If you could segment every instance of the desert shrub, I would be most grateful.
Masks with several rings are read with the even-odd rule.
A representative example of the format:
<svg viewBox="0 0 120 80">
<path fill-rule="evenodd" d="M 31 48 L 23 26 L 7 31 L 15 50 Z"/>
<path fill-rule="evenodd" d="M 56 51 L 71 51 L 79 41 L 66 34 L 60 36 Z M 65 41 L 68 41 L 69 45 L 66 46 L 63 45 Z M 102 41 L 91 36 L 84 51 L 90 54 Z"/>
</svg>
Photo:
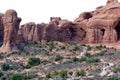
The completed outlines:
<svg viewBox="0 0 120 80">
<path fill-rule="evenodd" d="M 85 76 L 86 74 L 84 70 L 80 70 L 76 71 L 76 76 Z"/>
<path fill-rule="evenodd" d="M 61 49 L 64 50 L 66 49 L 65 46 L 62 46 Z"/>
<path fill-rule="evenodd" d="M 104 54 L 108 51 L 106 50 L 102 50 L 98 53 L 94 54 L 94 56 L 101 56 L 106 55 Z"/>
<path fill-rule="evenodd" d="M 32 79 L 38 76 L 37 75 L 35 72 L 29 72 L 29 74 L 28 72 L 26 76 L 25 74 L 25 78 L 28 79 Z M 23 75 L 23 77 L 24 77 L 24 76 Z"/>
<path fill-rule="evenodd" d="M 87 57 L 91 57 L 91 54 L 87 52 L 88 53 L 85 53 L 86 58 Z"/>
<path fill-rule="evenodd" d="M 74 57 L 73 60 L 73 62 L 75 62 L 79 61 L 79 58 Z"/>
<path fill-rule="evenodd" d="M 4 63 L 4 64 L 1 65 L 1 69 L 4 71 L 6 71 L 10 69 L 10 66 L 9 65 Z"/>
<path fill-rule="evenodd" d="M 22 67 L 24 68 L 22 69 L 28 69 L 32 67 L 30 65 L 26 65 Z"/>
<path fill-rule="evenodd" d="M 116 77 L 115 76 L 107 78 L 107 80 L 120 80 Z"/>
<path fill-rule="evenodd" d="M 73 72 L 71 70 L 68 74 L 72 76 L 73 74 Z"/>
<path fill-rule="evenodd" d="M 49 46 L 49 50 L 52 51 L 55 47 L 55 45 L 53 41 L 52 41 L 48 44 Z"/>
<path fill-rule="evenodd" d="M 91 48 L 88 44 L 87 47 L 88 52 L 89 51 L 92 50 L 92 46 Z"/>
<path fill-rule="evenodd" d="M 79 46 L 75 45 L 77 46 L 73 47 L 73 51 L 78 51 L 80 49 Z"/>
<path fill-rule="evenodd" d="M 74 62 L 72 60 L 68 60 L 64 62 L 64 64 L 68 64 Z"/>
<path fill-rule="evenodd" d="M 58 55 L 55 56 L 55 61 L 58 61 L 64 58 L 62 56 L 58 54 Z"/>
<path fill-rule="evenodd" d="M 111 52 L 107 54 L 111 55 L 114 55 L 116 53 Z"/>
<path fill-rule="evenodd" d="M 101 61 L 97 58 L 91 57 L 92 58 L 87 58 L 86 61 L 88 63 L 95 63 Z"/>
<path fill-rule="evenodd" d="M 12 74 L 9 79 L 10 80 L 25 80 L 25 75 L 19 74 Z"/>
<path fill-rule="evenodd" d="M 87 46 L 85 44 L 81 44 L 81 46 Z"/>
<path fill-rule="evenodd" d="M 97 50 L 100 50 L 104 47 L 101 45 L 97 46 L 96 47 Z"/>
<path fill-rule="evenodd" d="M 57 76 L 59 74 L 57 73 L 59 72 L 55 71 L 51 73 L 51 77 Z"/>
<path fill-rule="evenodd" d="M 39 58 L 31 57 L 28 59 L 28 64 L 32 66 L 36 66 L 40 64 L 40 59 Z"/>
<path fill-rule="evenodd" d="M 68 80 L 66 78 L 62 78 L 62 80 Z"/>
<path fill-rule="evenodd" d="M 51 78 L 51 74 L 49 73 L 47 73 L 46 76 L 46 78 Z"/>
<path fill-rule="evenodd" d="M 113 71 L 116 73 L 116 72 L 120 72 L 120 67 L 116 67 L 116 69 L 115 67 Z"/>
<path fill-rule="evenodd" d="M 86 57 L 82 57 L 78 60 L 81 62 L 86 61 Z"/>
<path fill-rule="evenodd" d="M 66 70 L 62 70 L 63 71 L 60 71 L 59 75 L 61 75 L 59 76 L 63 78 L 67 77 L 67 71 Z"/>
</svg>

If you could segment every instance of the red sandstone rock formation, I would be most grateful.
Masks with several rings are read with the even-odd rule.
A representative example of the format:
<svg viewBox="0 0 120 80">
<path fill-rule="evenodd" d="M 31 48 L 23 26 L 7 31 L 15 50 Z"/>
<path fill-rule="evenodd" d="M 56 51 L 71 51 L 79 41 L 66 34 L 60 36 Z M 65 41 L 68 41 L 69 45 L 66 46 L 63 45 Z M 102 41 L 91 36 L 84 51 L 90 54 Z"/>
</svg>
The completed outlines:
<svg viewBox="0 0 120 80">
<path fill-rule="evenodd" d="M 43 24 L 37 24 L 37 26 L 34 22 L 30 22 L 28 23 L 27 23 L 21 26 L 20 30 L 21 34 L 23 37 L 25 41 L 41 41 L 43 37 L 43 32 L 46 25 L 47 24 L 41 23 Z"/>
<path fill-rule="evenodd" d="M 15 42 L 17 34 L 19 28 L 19 24 L 21 20 L 21 19 L 17 17 L 17 15 L 16 11 L 12 10 L 7 10 L 3 17 L 4 32 L 4 38 L 2 47 L 0 48 L 0 52 L 8 52 L 17 51 L 18 50 L 15 44 Z"/>
<path fill-rule="evenodd" d="M 74 20 L 76 21 L 72 22 L 67 20 L 63 20 L 59 17 L 51 17 L 50 20 L 49 24 L 41 25 L 35 25 L 37 24 L 31 23 L 25 24 L 23 28 L 22 29 L 23 36 L 26 41 L 28 40 L 33 41 L 50 40 L 67 41 L 77 41 L 89 43 L 112 43 L 116 42 L 120 40 L 120 2 L 119 4 L 118 0 L 108 0 L 106 5 L 104 6 L 97 7 L 95 11 L 89 12 L 85 12 L 81 13 L 79 17 Z M 40 27 L 41 26 L 43 27 Z"/>
<path fill-rule="evenodd" d="M 72 22 L 67 20 L 63 20 L 59 17 L 52 17 L 50 18 L 50 22 L 47 24 L 41 23 L 43 24 L 36 24 L 33 22 L 27 23 L 21 26 L 20 30 L 19 28 L 17 39 L 18 37 L 18 43 L 25 40 L 26 41 L 39 41 L 44 40 L 51 41 L 49 40 L 66 41 L 76 41 L 90 43 L 112 43 L 116 42 L 120 40 L 120 3 L 117 1 L 119 0 L 108 0 L 105 6 L 101 6 L 96 8 L 96 10 L 91 12 L 85 12 L 81 13 L 79 17 L 74 20 L 76 21 Z M 4 30 L 5 35 L 4 36 L 4 43 L 2 47 L 8 45 L 7 46 L 8 46 L 16 40 L 10 35 L 14 33 L 14 37 L 16 36 L 16 32 L 17 32 L 20 20 L 16 15 L 17 14 L 13 11 L 12 13 L 12 10 L 10 10 L 5 13 L 7 14 L 0 14 L 0 19 L 3 15 L 3 20 L 0 20 L 0 38 L 3 34 L 3 28 Z M 13 28 L 15 29 L 13 33 Z M 2 48 L 1 48 L 1 50 L 5 50 Z M 4 28 L 2 26 L 3 26 L 4 23 Z M 8 49 L 6 47 L 4 48 Z M 11 39 L 12 37 L 12 41 Z M 7 28 L 8 27 L 10 28 Z M 7 36 L 9 37 L 6 37 Z"/>
<path fill-rule="evenodd" d="M 56 24 L 52 23 L 48 24 L 45 26 L 45 28 L 43 34 L 43 40 L 51 41 L 56 40 L 54 41 L 58 40 L 58 37 L 57 32 L 58 26 Z"/>
<path fill-rule="evenodd" d="M 85 12 L 80 15 L 74 22 L 76 22 L 76 24 L 80 25 L 78 26 L 85 30 L 86 34 L 86 36 L 84 40 L 87 42 L 94 43 L 112 43 L 117 41 L 120 40 L 120 2 L 119 4 L 117 0 L 108 0 L 106 5 L 98 8 L 95 11 L 87 13 Z"/>
</svg>

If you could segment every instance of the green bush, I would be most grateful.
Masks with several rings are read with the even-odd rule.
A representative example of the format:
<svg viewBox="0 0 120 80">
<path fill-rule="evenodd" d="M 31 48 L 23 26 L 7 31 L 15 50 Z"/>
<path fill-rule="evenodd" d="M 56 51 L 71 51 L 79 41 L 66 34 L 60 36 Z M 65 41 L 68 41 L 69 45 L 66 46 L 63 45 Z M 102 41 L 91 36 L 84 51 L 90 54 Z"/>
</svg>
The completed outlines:
<svg viewBox="0 0 120 80">
<path fill-rule="evenodd" d="M 57 76 L 59 74 L 57 73 L 59 72 L 55 71 L 51 73 L 51 77 Z"/>
<path fill-rule="evenodd" d="M 9 65 L 4 63 L 4 64 L 1 65 L 1 69 L 4 71 L 6 71 L 10 69 L 10 66 Z"/>
<path fill-rule="evenodd" d="M 87 50 L 90 51 L 92 50 L 92 47 L 88 45 L 87 46 Z"/>
<path fill-rule="evenodd" d="M 26 65 L 22 67 L 24 68 L 22 69 L 28 69 L 32 67 L 30 65 Z"/>
<path fill-rule="evenodd" d="M 87 46 L 85 44 L 81 44 L 81 46 Z"/>
<path fill-rule="evenodd" d="M 78 60 L 81 62 L 86 61 L 86 57 L 82 57 Z"/>
<path fill-rule="evenodd" d="M 28 64 L 32 66 L 36 66 L 40 64 L 40 59 L 39 58 L 31 57 L 28 59 Z"/>
<path fill-rule="evenodd" d="M 79 61 L 79 59 L 75 57 L 73 59 L 74 63 L 75 62 Z"/>
<path fill-rule="evenodd" d="M 87 52 L 88 53 L 85 53 L 86 58 L 87 57 L 91 57 L 91 54 Z"/>
<path fill-rule="evenodd" d="M 9 79 L 10 80 L 25 80 L 25 76 L 21 74 L 12 74 Z"/>
<path fill-rule="evenodd" d="M 63 71 L 60 71 L 59 75 L 61 75 L 59 76 L 63 78 L 67 77 L 67 71 L 66 70 L 62 70 Z"/>
<path fill-rule="evenodd" d="M 79 46 L 75 46 L 74 48 L 73 46 L 73 51 L 78 51 L 80 49 Z"/>
<path fill-rule="evenodd" d="M 106 55 L 104 54 L 108 51 L 106 50 L 102 50 L 98 53 L 94 54 L 96 56 L 101 56 Z"/>
<path fill-rule="evenodd" d="M 46 76 L 46 78 L 49 78 L 47 79 L 51 78 L 51 74 L 49 73 L 47 73 Z"/>
<path fill-rule="evenodd" d="M 110 52 L 109 55 L 114 55 L 116 53 Z"/>
<path fill-rule="evenodd" d="M 87 58 L 86 61 L 88 63 L 95 63 L 101 61 L 97 58 L 91 57 L 92 58 Z"/>
<path fill-rule="evenodd" d="M 73 74 L 72 70 L 71 72 L 70 70 L 69 75 L 71 75 L 72 77 Z"/>
<path fill-rule="evenodd" d="M 86 74 L 84 70 L 80 70 L 76 71 L 76 76 L 85 76 Z"/>
<path fill-rule="evenodd" d="M 119 80 L 117 77 L 113 76 L 114 77 L 110 77 L 106 80 Z"/>
<path fill-rule="evenodd" d="M 96 47 L 97 50 L 100 50 L 104 47 L 101 45 L 97 46 Z"/>
<path fill-rule="evenodd" d="M 62 56 L 58 54 L 58 55 L 55 56 L 55 61 L 58 61 L 64 58 Z"/>
<path fill-rule="evenodd" d="M 68 60 L 64 62 L 64 64 L 68 64 L 74 62 L 72 60 Z"/>
<path fill-rule="evenodd" d="M 62 46 L 61 49 L 64 50 L 66 49 L 65 46 Z"/>
<path fill-rule="evenodd" d="M 33 72 L 28 72 L 26 76 L 24 77 L 27 79 L 32 79 L 36 77 L 37 77 L 37 73 Z"/>
<path fill-rule="evenodd" d="M 116 73 L 116 72 L 120 72 L 120 67 L 116 67 L 116 69 L 115 67 L 113 71 Z"/>
<path fill-rule="evenodd" d="M 68 80 L 66 78 L 62 78 L 62 80 Z"/>
<path fill-rule="evenodd" d="M 48 44 L 49 46 L 49 50 L 52 51 L 55 47 L 55 45 L 53 41 L 52 41 Z"/>
</svg>

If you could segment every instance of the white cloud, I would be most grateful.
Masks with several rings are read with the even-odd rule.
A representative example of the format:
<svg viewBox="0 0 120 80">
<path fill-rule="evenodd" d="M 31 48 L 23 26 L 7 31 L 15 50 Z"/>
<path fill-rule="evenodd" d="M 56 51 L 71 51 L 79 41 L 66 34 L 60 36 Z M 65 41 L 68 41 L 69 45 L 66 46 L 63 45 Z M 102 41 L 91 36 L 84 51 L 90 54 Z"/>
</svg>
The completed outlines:
<svg viewBox="0 0 120 80">
<path fill-rule="evenodd" d="M 50 17 L 54 16 L 56 17 L 60 17 L 64 19 L 72 20 L 72 21 L 76 18 L 78 17 L 81 12 L 94 10 L 97 6 L 105 5 L 105 4 L 107 0 L 0 0 L 0 12 L 4 12 L 3 13 L 8 9 L 14 9 L 18 12 L 18 16 L 22 18 L 22 23 L 30 22 L 30 21 L 38 23 L 44 22 L 48 22 Z"/>
</svg>

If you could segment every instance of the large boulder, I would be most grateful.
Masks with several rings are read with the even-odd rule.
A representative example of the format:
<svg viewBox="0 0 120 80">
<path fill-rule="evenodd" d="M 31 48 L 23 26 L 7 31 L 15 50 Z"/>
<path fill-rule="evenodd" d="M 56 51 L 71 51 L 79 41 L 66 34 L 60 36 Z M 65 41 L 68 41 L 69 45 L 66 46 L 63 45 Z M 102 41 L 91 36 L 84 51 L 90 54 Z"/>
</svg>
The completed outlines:
<svg viewBox="0 0 120 80">
<path fill-rule="evenodd" d="M 15 44 L 17 34 L 19 27 L 19 23 L 20 25 L 21 18 L 17 17 L 17 14 L 15 10 L 7 10 L 3 17 L 4 32 L 4 36 L 3 43 L 2 47 L 0 48 L 0 52 L 10 52 L 17 51 L 18 50 Z"/>
</svg>

